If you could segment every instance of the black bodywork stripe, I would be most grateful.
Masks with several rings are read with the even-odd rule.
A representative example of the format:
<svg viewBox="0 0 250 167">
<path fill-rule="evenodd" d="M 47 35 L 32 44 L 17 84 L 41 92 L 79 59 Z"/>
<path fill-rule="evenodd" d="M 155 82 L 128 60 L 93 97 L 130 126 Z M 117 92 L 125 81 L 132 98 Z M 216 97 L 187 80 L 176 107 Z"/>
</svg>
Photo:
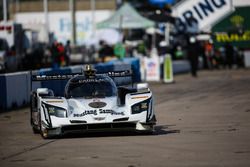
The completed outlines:
<svg viewBox="0 0 250 167">
<path fill-rule="evenodd" d="M 50 115 L 47 110 L 46 108 L 45 110 L 46 106 L 45 108 L 46 103 L 42 102 L 43 111 L 44 113 L 45 119 L 51 129 L 52 125 Z M 46 113 L 46 111 L 48 115 L 48 119 Z"/>
<path fill-rule="evenodd" d="M 150 122 L 150 117 L 151 117 L 153 113 L 152 108 L 153 110 L 153 103 L 152 96 L 149 101 L 150 108 L 148 108 L 147 113 L 147 117 L 146 122 Z"/>
</svg>

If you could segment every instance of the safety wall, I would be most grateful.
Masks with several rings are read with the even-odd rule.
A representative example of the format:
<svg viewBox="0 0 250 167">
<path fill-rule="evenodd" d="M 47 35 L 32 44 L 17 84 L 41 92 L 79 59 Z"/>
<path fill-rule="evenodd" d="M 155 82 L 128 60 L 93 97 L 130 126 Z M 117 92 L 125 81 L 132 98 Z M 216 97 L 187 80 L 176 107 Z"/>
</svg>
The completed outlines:
<svg viewBox="0 0 250 167">
<path fill-rule="evenodd" d="M 248 50 L 244 52 L 244 61 L 245 67 L 250 68 L 250 50 Z"/>
<path fill-rule="evenodd" d="M 190 63 L 186 60 L 179 60 L 177 61 L 173 61 L 173 73 L 176 74 L 185 73 L 190 71 L 191 70 Z"/>
<path fill-rule="evenodd" d="M 0 110 L 6 108 L 6 104 L 7 98 L 6 100 L 7 96 L 6 83 L 6 77 L 4 75 L 0 75 Z"/>
<path fill-rule="evenodd" d="M 18 73 L 4 74 L 0 76 L 0 90 L 1 94 L 0 99 L 0 109 L 7 109 L 22 106 L 29 103 L 29 77 L 27 72 L 22 72 Z"/>
</svg>

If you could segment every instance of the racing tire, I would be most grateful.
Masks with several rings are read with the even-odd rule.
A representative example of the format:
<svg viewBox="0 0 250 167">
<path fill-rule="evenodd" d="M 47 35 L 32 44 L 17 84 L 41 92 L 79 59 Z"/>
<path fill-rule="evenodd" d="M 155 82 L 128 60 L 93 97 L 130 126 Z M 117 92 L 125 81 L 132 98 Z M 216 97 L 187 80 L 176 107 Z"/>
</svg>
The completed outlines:
<svg viewBox="0 0 250 167">
<path fill-rule="evenodd" d="M 35 96 L 36 96 L 36 92 L 34 91 L 33 91 L 30 96 L 30 125 L 31 123 L 33 133 L 36 134 L 40 132 L 38 126 L 39 125 L 35 125 L 33 117 L 33 113 L 35 112 L 35 108 L 34 107 L 36 106 L 33 106 L 35 101 L 36 101 Z"/>
<path fill-rule="evenodd" d="M 48 134 L 48 130 L 46 129 L 44 129 L 40 131 L 40 133 L 43 139 L 50 139 L 51 138 Z"/>
<path fill-rule="evenodd" d="M 32 127 L 32 130 L 34 134 L 39 134 L 40 132 L 40 130 L 36 129 L 38 128 Z"/>
<path fill-rule="evenodd" d="M 40 114 L 39 116 L 39 132 L 41 136 L 43 139 L 48 139 L 52 137 L 48 134 L 48 129 L 42 127 L 41 118 Z"/>
<path fill-rule="evenodd" d="M 41 126 L 40 134 L 43 139 L 50 139 L 51 137 L 48 133 L 48 129 L 44 128 L 43 130 Z"/>
</svg>

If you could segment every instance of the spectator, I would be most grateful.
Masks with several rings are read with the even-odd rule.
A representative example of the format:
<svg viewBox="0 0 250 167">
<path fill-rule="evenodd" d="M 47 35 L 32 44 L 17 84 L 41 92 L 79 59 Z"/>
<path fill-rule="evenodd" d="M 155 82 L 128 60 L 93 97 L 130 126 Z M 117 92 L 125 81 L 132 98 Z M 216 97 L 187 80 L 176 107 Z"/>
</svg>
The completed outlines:
<svg viewBox="0 0 250 167">
<path fill-rule="evenodd" d="M 65 57 L 67 67 L 69 64 L 70 66 L 70 59 L 71 51 L 70 40 L 67 40 L 65 47 Z"/>
<path fill-rule="evenodd" d="M 213 46 L 211 41 L 207 42 L 205 44 L 205 53 L 207 61 L 208 68 L 211 69 L 213 68 L 213 57 L 214 53 Z"/>
<path fill-rule="evenodd" d="M 51 49 L 52 59 L 52 63 L 53 61 L 52 66 L 54 68 L 58 68 L 60 63 L 59 54 L 57 47 L 58 46 L 58 42 L 56 40 L 52 45 Z"/>
<path fill-rule="evenodd" d="M 59 55 L 59 62 L 60 66 L 65 66 L 66 65 L 65 56 L 65 49 L 62 43 L 59 43 L 57 47 Z"/>
<path fill-rule="evenodd" d="M 196 41 L 195 37 L 190 37 L 188 49 L 188 58 L 190 62 L 191 68 L 191 73 L 193 77 L 197 77 L 198 61 L 199 52 L 196 52 L 199 50 L 198 45 Z"/>
<path fill-rule="evenodd" d="M 102 40 L 100 42 L 100 48 L 98 54 L 99 52 L 99 57 L 103 63 L 104 61 L 105 63 L 105 58 L 108 56 L 113 56 L 113 48 L 111 47 Z"/>
<path fill-rule="evenodd" d="M 228 42 L 225 46 L 226 59 L 226 63 L 229 69 L 231 69 L 233 64 L 234 50 L 233 46 L 229 43 Z"/>
</svg>

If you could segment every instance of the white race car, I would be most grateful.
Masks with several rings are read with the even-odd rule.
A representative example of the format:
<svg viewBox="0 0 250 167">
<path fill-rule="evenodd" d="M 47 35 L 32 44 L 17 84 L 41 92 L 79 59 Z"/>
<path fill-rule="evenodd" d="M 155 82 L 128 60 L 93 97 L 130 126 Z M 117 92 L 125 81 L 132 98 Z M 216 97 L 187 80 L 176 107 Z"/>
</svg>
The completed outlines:
<svg viewBox="0 0 250 167">
<path fill-rule="evenodd" d="M 32 81 L 56 80 L 69 79 L 65 88 L 64 97 L 55 97 L 52 90 L 45 88 L 39 88 L 32 92 L 31 97 L 31 123 L 34 133 L 40 133 L 44 139 L 69 133 L 78 133 L 104 131 L 106 130 L 110 131 L 133 130 L 143 132 L 153 132 L 153 128 L 156 122 L 153 106 L 153 102 L 152 93 L 146 84 L 137 84 L 136 88 L 121 87 L 117 87 L 112 78 L 115 77 L 123 77 L 131 75 L 130 71 L 110 72 L 106 74 L 98 74 L 87 65 L 88 69 L 81 74 L 67 75 L 32 75 Z"/>
</svg>

